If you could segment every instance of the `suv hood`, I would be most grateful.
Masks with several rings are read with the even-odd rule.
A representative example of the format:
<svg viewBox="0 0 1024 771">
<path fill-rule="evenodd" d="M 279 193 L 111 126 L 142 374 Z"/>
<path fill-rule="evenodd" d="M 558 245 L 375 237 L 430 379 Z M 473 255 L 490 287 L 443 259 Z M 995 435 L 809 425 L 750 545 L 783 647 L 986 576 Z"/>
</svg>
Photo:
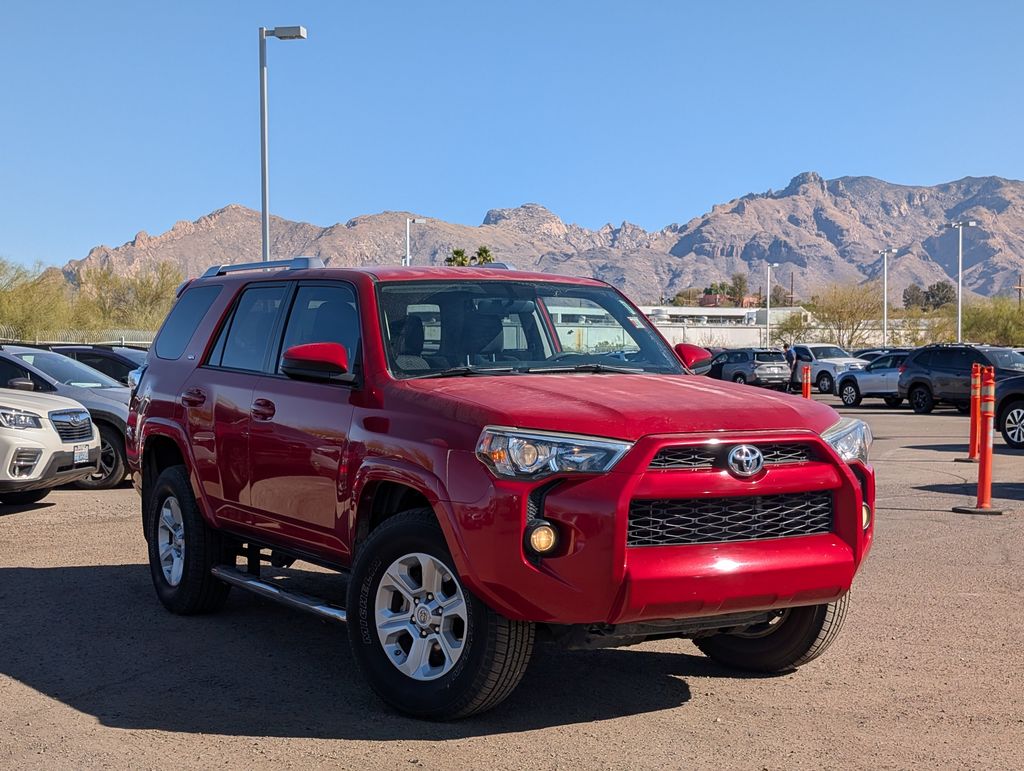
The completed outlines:
<svg viewBox="0 0 1024 771">
<path fill-rule="evenodd" d="M 635 440 L 650 434 L 764 430 L 809 430 L 819 434 L 837 422 L 840 416 L 829 406 L 800 398 L 696 376 L 607 374 L 580 373 L 477 376 L 399 381 L 398 387 L 412 395 L 418 409 L 429 409 L 457 421 L 497 425 Z"/>
<path fill-rule="evenodd" d="M 127 419 L 127 406 L 131 389 L 125 387 L 93 388 L 84 388 L 72 386 L 64 386 L 63 390 L 68 395 L 79 401 L 91 410 L 105 410 L 124 419 Z"/>
<path fill-rule="evenodd" d="M 866 366 L 869 363 L 863 359 L 852 357 L 839 357 L 835 358 L 824 358 L 815 360 L 818 363 L 825 363 L 835 365 L 855 366 L 862 367 Z"/>
<path fill-rule="evenodd" d="M 32 412 L 44 416 L 51 411 L 70 410 L 83 410 L 83 405 L 76 401 L 65 397 L 35 392 L 24 392 L 13 389 L 2 389 L 0 393 L 0 406 Z"/>
</svg>

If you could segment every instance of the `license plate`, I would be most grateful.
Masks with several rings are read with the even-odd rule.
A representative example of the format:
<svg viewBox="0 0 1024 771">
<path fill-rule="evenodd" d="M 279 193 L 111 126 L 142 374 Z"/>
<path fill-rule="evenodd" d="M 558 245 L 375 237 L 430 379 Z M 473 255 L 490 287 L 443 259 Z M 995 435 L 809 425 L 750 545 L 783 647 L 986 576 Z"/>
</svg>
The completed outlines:
<svg viewBox="0 0 1024 771">
<path fill-rule="evenodd" d="M 74 448 L 74 454 L 73 463 L 76 465 L 87 463 L 89 459 L 89 449 L 88 445 L 76 445 Z"/>
</svg>

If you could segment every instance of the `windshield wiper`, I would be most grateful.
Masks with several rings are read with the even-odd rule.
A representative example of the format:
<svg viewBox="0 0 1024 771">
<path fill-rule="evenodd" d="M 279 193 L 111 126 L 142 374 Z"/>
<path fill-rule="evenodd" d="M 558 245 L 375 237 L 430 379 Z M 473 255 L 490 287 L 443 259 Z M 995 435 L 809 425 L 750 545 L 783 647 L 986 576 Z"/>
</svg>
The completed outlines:
<svg viewBox="0 0 1024 771">
<path fill-rule="evenodd" d="M 634 368 L 598 363 L 585 363 L 568 366 L 562 365 L 551 367 L 532 367 L 522 370 L 528 373 L 567 373 L 578 372 L 601 373 L 638 374 L 643 374 L 645 370 L 638 368 Z"/>
<path fill-rule="evenodd" d="M 461 366 L 453 367 L 441 371 L 425 374 L 417 377 L 417 379 L 483 375 L 515 373 L 515 370 L 511 367 L 502 367 L 486 368 L 465 365 Z"/>
</svg>

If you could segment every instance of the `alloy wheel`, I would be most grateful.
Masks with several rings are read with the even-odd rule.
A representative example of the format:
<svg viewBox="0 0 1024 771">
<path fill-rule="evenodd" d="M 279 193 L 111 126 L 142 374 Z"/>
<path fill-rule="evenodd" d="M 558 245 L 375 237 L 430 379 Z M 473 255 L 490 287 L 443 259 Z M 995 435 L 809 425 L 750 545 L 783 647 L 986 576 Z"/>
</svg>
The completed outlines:
<svg viewBox="0 0 1024 771">
<path fill-rule="evenodd" d="M 466 600 L 457 577 L 441 560 L 423 553 L 412 553 L 395 560 L 384 572 L 376 594 L 374 609 L 374 618 L 380 642 L 389 662 L 412 680 L 427 681 L 438 679 L 451 671 L 465 650 L 468 625 Z"/>
<path fill-rule="evenodd" d="M 185 553 L 184 524 L 179 501 L 173 496 L 168 496 L 162 504 L 157 525 L 157 543 L 161 569 L 163 573 L 164 578 L 170 586 L 175 587 L 181 582 L 183 572 Z"/>
<path fill-rule="evenodd" d="M 1024 445 L 1024 406 L 1020 407 L 1015 407 L 1006 414 L 1003 425 L 1007 437 L 1016 445 Z"/>
<path fill-rule="evenodd" d="M 842 400 L 844 405 L 851 406 L 855 404 L 857 397 L 857 388 L 851 384 L 845 384 L 842 389 Z"/>
<path fill-rule="evenodd" d="M 94 474 L 90 476 L 90 479 L 97 481 L 105 479 L 112 473 L 116 463 L 116 452 L 113 446 L 110 442 L 103 439 L 101 442 L 98 471 Z"/>
</svg>

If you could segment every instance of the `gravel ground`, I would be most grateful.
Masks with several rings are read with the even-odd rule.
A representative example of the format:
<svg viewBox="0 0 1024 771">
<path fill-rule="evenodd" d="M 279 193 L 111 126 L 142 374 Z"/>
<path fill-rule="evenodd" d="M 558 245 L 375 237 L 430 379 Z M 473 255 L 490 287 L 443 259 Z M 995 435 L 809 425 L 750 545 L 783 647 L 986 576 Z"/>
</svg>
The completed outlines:
<svg viewBox="0 0 1024 771">
<path fill-rule="evenodd" d="M 343 629 L 235 592 L 223 613 L 211 617 L 175 618 L 158 605 L 148 576 L 136 494 L 130 488 L 107 492 L 57 491 L 39 506 L 0 510 L 0 768 L 125 767 L 558 768 L 674 768 L 698 766 L 754 768 L 1024 767 L 1024 602 L 1024 454 L 1010 452 L 997 440 L 995 503 L 1017 511 L 997 518 L 953 514 L 951 506 L 971 502 L 976 467 L 951 461 L 966 452 L 967 419 L 947 411 L 928 416 L 871 408 L 852 411 L 873 424 L 880 505 L 874 550 L 855 583 L 852 608 L 841 638 L 822 658 L 789 675 L 764 678 L 741 676 L 715 667 L 687 641 L 665 641 L 619 650 L 571 653 L 542 648 L 513 698 L 491 713 L 451 725 L 407 720 L 382 706 L 354 673 Z"/>
</svg>

